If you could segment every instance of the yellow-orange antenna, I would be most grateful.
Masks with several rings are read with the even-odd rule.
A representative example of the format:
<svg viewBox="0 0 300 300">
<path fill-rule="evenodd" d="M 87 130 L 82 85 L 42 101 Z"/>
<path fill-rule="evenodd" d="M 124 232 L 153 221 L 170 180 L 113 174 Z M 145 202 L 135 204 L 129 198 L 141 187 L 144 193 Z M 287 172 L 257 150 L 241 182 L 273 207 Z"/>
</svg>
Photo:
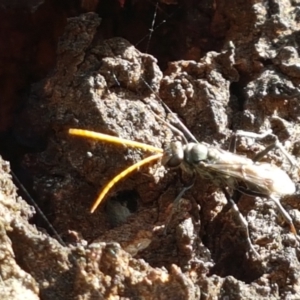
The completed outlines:
<svg viewBox="0 0 300 300">
<path fill-rule="evenodd" d="M 127 145 L 135 148 L 139 148 L 144 150 L 154 152 L 163 153 L 163 149 L 157 147 L 142 143 L 129 140 L 104 134 L 92 131 L 80 129 L 69 129 L 69 134 L 74 135 L 90 138 L 112 143 L 119 144 Z"/>
<path fill-rule="evenodd" d="M 162 157 L 163 153 L 159 153 L 146 158 L 140 161 L 129 167 L 120 173 L 116 176 L 109 182 L 107 184 L 103 189 L 97 199 L 94 203 L 91 209 L 91 213 L 93 213 L 97 208 L 105 196 L 114 185 L 123 178 L 135 170 L 144 165 L 150 162 L 158 159 Z"/>
<path fill-rule="evenodd" d="M 142 160 L 129 167 L 117 175 L 110 181 L 107 184 L 103 189 L 97 199 L 94 203 L 91 209 L 91 214 L 95 211 L 105 196 L 114 185 L 123 178 L 140 167 L 150 162 L 158 159 L 163 156 L 163 149 L 146 144 L 125 139 L 108 135 L 87 130 L 77 129 L 69 129 L 69 134 L 74 135 L 95 139 L 102 141 L 118 144 L 121 144 L 136 148 L 142 149 L 146 151 L 157 152 L 157 154 L 153 155 Z"/>
</svg>

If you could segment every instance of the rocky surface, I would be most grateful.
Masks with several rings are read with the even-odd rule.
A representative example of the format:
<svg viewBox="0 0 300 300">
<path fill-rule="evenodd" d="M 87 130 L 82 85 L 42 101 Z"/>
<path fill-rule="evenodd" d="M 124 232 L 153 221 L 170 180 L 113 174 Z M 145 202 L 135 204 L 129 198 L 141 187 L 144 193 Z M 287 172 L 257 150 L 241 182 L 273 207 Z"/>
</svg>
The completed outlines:
<svg viewBox="0 0 300 300">
<path fill-rule="evenodd" d="M 257 132 L 272 129 L 286 149 L 296 157 L 299 151 L 298 106 L 299 97 L 298 78 L 297 25 L 299 14 L 297 2 L 281 1 L 265 4 L 232 2 L 229 8 L 225 1 L 215 6 L 201 3 L 202 13 L 199 17 L 205 24 L 204 11 L 211 14 L 209 29 L 216 43 L 209 43 L 204 34 L 197 39 L 194 31 L 184 38 L 180 48 L 182 60 L 171 61 L 162 73 L 163 60 L 158 61 L 151 55 L 142 52 L 122 37 L 106 39 L 102 30 L 108 25 L 94 13 L 88 13 L 69 19 L 58 44 L 55 69 L 46 78 L 32 85 L 29 99 L 13 127 L 14 136 L 21 144 L 35 150 L 22 156 L 22 166 L 33 182 L 29 185 L 33 197 L 55 229 L 57 236 L 46 226 L 32 218 L 35 211 L 18 196 L 9 174 L 9 164 L 1 159 L 0 182 L 1 186 L 0 203 L 1 244 L 0 291 L 2 299 L 111 299 L 294 299 L 300 298 L 299 283 L 299 246 L 289 228 L 281 221 L 274 204 L 266 199 L 242 196 L 237 205 L 249 223 L 250 236 L 260 256 L 256 257 L 248 248 L 243 229 L 232 213 L 220 188 L 211 181 L 197 178 L 194 187 L 185 194 L 171 219 L 172 204 L 185 182 L 189 183 L 191 178 L 174 170 L 166 170 L 158 162 L 142 168 L 117 184 L 108 194 L 105 201 L 93 215 L 89 210 L 100 189 L 113 177 L 127 167 L 149 155 L 142 150 L 71 136 L 67 133 L 69 128 L 88 129 L 153 145 L 162 149 L 177 135 L 152 113 L 166 120 L 172 119 L 161 104 L 160 98 L 173 110 L 199 140 L 227 150 L 232 130 L 241 129 Z M 250 139 L 240 139 L 237 150 L 240 154 L 252 157 L 272 141 L 267 138 L 255 143 Z M 293 218 L 296 228 L 300 229 L 299 198 L 298 193 L 281 200 L 283 205 Z M 285 159 L 278 150 L 267 155 L 266 160 L 286 168 Z M 179 10 L 196 13 L 188 0 Z M 191 19 L 183 19 L 180 28 L 192 26 Z M 290 175 L 298 182 L 297 171 Z M 149 41 L 157 42 L 158 36 Z"/>
</svg>

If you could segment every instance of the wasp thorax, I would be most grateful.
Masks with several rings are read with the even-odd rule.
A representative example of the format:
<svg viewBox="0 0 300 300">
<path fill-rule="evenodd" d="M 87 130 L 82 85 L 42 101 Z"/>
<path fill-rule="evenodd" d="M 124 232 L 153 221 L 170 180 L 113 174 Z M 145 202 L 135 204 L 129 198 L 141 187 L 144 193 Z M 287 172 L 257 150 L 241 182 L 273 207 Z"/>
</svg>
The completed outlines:
<svg viewBox="0 0 300 300">
<path fill-rule="evenodd" d="M 184 151 L 185 159 L 186 162 L 191 164 L 195 164 L 199 163 L 199 162 L 207 159 L 208 152 L 208 148 L 204 144 L 190 143 L 184 147 Z"/>
<path fill-rule="evenodd" d="M 214 163 L 220 159 L 220 151 L 217 149 L 210 147 L 212 148 L 209 148 L 207 155 L 207 160 L 212 163 Z"/>
<path fill-rule="evenodd" d="M 182 143 L 178 141 L 174 142 L 171 142 L 169 148 L 165 150 L 162 160 L 162 164 L 168 167 L 169 168 L 175 168 L 179 166 L 182 162 L 184 158 L 184 151 Z"/>
</svg>

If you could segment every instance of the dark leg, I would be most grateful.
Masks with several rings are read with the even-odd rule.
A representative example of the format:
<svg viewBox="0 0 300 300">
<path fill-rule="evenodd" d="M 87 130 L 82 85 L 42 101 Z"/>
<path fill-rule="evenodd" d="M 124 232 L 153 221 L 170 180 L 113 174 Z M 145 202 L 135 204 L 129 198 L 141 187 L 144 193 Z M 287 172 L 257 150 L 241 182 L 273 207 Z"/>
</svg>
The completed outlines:
<svg viewBox="0 0 300 300">
<path fill-rule="evenodd" d="M 239 210 L 239 209 L 235 202 L 234 202 L 225 188 L 222 189 L 228 202 L 228 203 L 231 207 L 233 211 L 239 220 L 242 225 L 243 225 L 246 235 L 247 242 L 250 248 L 254 254 L 258 257 L 260 257 L 258 253 L 255 249 L 251 241 L 249 232 L 249 228 L 247 220 L 244 217 Z"/>
<path fill-rule="evenodd" d="M 236 152 L 236 138 L 237 136 L 235 132 L 234 132 L 231 137 L 230 139 L 229 150 L 227 151 L 234 153 Z"/>
<path fill-rule="evenodd" d="M 288 213 L 283 207 L 280 202 L 279 199 L 273 196 L 271 196 L 270 199 L 276 204 L 277 208 L 283 217 L 285 221 L 289 224 L 291 232 L 296 236 L 297 240 L 299 240 L 299 238 L 297 234 L 296 230 L 291 217 Z"/>
<path fill-rule="evenodd" d="M 257 139 L 259 140 L 265 138 L 265 137 L 270 136 L 276 141 L 270 145 L 256 155 L 253 159 L 254 162 L 260 161 L 267 153 L 275 148 L 279 148 L 288 160 L 291 166 L 297 166 L 297 163 L 292 157 L 285 149 L 281 143 L 279 141 L 277 136 L 273 134 L 271 130 L 265 132 L 260 134 L 239 130 L 234 134 L 237 136 L 242 136 Z"/>
<path fill-rule="evenodd" d="M 168 233 L 167 232 L 168 227 L 174 213 L 177 209 L 179 204 L 180 199 L 181 199 L 185 192 L 193 187 L 195 182 L 195 176 L 194 174 L 192 184 L 188 185 L 190 186 L 185 186 L 177 196 L 173 202 L 173 204 L 170 216 L 169 216 L 167 221 L 166 222 L 165 228 L 164 230 L 164 234 Z"/>
<path fill-rule="evenodd" d="M 251 137 L 249 138 L 261 139 L 269 135 L 270 136 L 274 138 L 275 142 L 270 145 L 256 155 L 253 159 L 254 162 L 257 162 L 261 160 L 267 153 L 275 148 L 279 148 L 288 160 L 291 166 L 297 166 L 297 163 L 289 153 L 287 152 L 283 146 L 279 141 L 277 136 L 271 133 L 273 132 L 269 131 L 268 131 L 262 134 L 258 134 L 249 132 L 241 131 L 237 131 L 236 135 L 240 136 Z M 269 198 L 276 204 L 277 208 L 283 217 L 285 221 L 289 224 L 291 232 L 295 234 L 297 241 L 300 241 L 300 240 L 298 236 L 294 225 L 292 219 L 288 213 L 283 207 L 277 197 L 270 195 Z M 251 191 L 247 191 L 246 194 L 250 194 L 251 196 Z"/>
</svg>

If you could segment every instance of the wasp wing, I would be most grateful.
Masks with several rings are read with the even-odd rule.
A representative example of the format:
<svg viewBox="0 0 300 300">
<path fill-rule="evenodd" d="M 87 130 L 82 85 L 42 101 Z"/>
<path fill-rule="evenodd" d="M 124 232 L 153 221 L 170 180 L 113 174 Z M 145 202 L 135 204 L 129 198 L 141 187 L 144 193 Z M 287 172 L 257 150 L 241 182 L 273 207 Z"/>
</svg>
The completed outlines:
<svg viewBox="0 0 300 300">
<path fill-rule="evenodd" d="M 295 185 L 287 174 L 283 170 L 276 166 L 271 164 L 265 163 L 253 162 L 251 159 L 222 150 L 219 150 L 219 158 L 212 163 L 204 163 L 205 168 L 215 171 L 215 173 L 222 173 L 226 178 L 225 180 L 229 182 L 234 178 L 244 182 L 255 192 L 259 192 L 267 195 L 276 194 L 281 196 L 295 193 Z"/>
</svg>

